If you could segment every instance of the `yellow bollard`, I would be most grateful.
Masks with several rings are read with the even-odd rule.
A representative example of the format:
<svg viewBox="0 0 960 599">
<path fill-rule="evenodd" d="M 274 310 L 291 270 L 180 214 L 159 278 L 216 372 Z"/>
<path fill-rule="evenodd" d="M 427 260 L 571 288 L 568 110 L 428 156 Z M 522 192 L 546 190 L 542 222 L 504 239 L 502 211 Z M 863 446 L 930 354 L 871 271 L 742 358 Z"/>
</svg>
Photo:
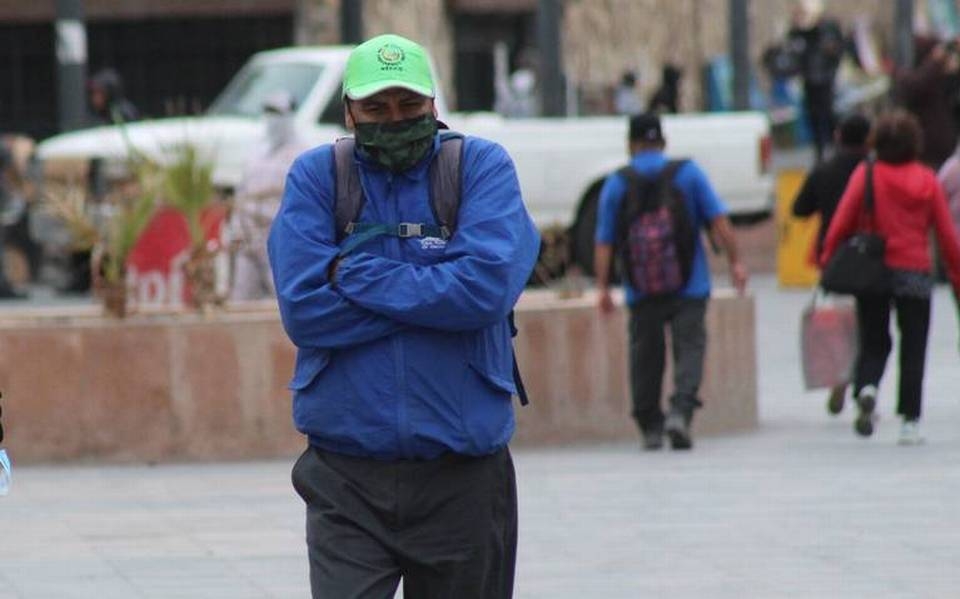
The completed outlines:
<svg viewBox="0 0 960 599">
<path fill-rule="evenodd" d="M 785 169 L 778 172 L 776 184 L 776 201 L 775 220 L 777 228 L 777 272 L 779 285 L 787 287 L 813 287 L 819 279 L 819 272 L 810 262 L 812 248 L 815 243 L 820 221 L 819 214 L 806 218 L 792 216 L 792 206 L 807 173 L 800 169 Z"/>
</svg>

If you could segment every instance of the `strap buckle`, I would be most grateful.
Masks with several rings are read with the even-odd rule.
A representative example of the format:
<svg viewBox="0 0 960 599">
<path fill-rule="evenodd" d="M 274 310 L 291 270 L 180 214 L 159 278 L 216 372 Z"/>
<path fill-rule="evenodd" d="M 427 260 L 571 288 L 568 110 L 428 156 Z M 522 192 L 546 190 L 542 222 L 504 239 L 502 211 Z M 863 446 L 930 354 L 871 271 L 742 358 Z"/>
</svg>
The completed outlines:
<svg viewBox="0 0 960 599">
<path fill-rule="evenodd" d="M 423 223 L 400 223 L 397 230 L 398 237 L 402 238 L 415 237 L 423 237 Z"/>
</svg>

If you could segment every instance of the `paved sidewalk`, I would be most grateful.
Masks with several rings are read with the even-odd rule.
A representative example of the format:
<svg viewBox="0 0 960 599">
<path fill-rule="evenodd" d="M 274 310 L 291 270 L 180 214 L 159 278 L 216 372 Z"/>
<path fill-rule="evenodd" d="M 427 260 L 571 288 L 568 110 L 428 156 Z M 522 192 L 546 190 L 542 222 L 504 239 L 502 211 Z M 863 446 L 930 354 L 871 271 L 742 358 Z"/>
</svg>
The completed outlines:
<svg viewBox="0 0 960 599">
<path fill-rule="evenodd" d="M 850 411 L 835 419 L 825 414 L 823 394 L 801 392 L 796 325 L 808 291 L 779 291 L 770 275 L 752 282 L 757 297 L 761 424 L 758 433 L 698 440 L 694 452 L 642 454 L 634 444 L 515 450 L 521 505 L 520 547 L 516 598 L 640 598 L 954 598 L 960 595 L 960 408 L 957 323 L 949 293 L 938 288 L 928 361 L 924 430 L 929 443 L 918 447 L 897 447 L 894 412 L 895 359 L 881 389 L 879 430 L 870 441 L 852 434 Z M 144 466 L 71 466 L 16 468 L 13 494 L 0 500 L 0 599 L 308 598 L 302 508 L 289 485 L 290 459 L 266 462 Z"/>
</svg>

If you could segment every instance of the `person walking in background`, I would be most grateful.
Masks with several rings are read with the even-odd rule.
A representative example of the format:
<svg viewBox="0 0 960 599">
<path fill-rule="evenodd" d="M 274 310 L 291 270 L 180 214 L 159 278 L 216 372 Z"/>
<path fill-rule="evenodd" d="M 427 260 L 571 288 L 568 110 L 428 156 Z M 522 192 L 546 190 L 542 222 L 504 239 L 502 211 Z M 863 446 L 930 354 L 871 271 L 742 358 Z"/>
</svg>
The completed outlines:
<svg viewBox="0 0 960 599">
<path fill-rule="evenodd" d="M 302 154 L 290 169 L 281 206 L 270 233 L 268 248 L 283 325 L 298 351 L 292 382 L 294 422 L 310 443 L 293 468 L 293 484 L 305 503 L 311 584 L 313 597 L 392 597 L 402 578 L 405 597 L 506 598 L 512 596 L 517 540 L 516 478 L 508 446 L 515 426 L 511 395 L 516 392 L 511 336 L 511 311 L 531 274 L 540 246 L 539 234 L 524 206 L 514 165 L 502 146 L 476 137 L 459 138 L 459 173 L 446 172 L 462 191 L 455 219 L 442 218 L 431 195 L 431 168 L 453 143 L 439 133 L 433 80 L 426 52 L 420 45 L 397 35 L 382 35 L 357 46 L 348 57 L 343 82 L 346 126 L 354 132 L 353 146 L 325 145 Z M 347 206 L 352 193 L 363 195 Z"/>
<path fill-rule="evenodd" d="M 619 83 L 614 91 L 614 108 L 617 114 L 629 116 L 641 113 L 643 109 L 641 100 L 637 90 L 637 77 L 633 71 L 627 70 L 622 75 Z"/>
<path fill-rule="evenodd" d="M 792 211 L 795 216 L 804 217 L 819 214 L 821 219 L 817 236 L 812 255 L 814 263 L 823 249 L 823 241 L 837 206 L 855 167 L 866 158 L 868 151 L 867 139 L 870 131 L 870 120 L 862 115 L 853 113 L 842 120 L 834 135 L 835 142 L 838 147 L 837 152 L 827 160 L 819 163 L 810 171 L 793 204 Z M 843 384 L 832 388 L 827 403 L 828 411 L 832 414 L 839 414 L 843 409 L 847 385 Z"/>
<path fill-rule="evenodd" d="M 675 291 L 661 294 L 645 293 L 638 288 L 638 280 L 630 276 L 624 276 L 627 303 L 629 307 L 629 358 L 633 416 L 640 430 L 644 449 L 655 450 L 662 447 L 664 433 L 668 434 L 673 449 L 692 448 L 691 424 L 695 410 L 703 405 L 699 395 L 706 345 L 705 315 L 711 287 L 710 274 L 700 231 L 706 227 L 727 253 L 732 283 L 739 294 L 744 292 L 748 276 L 739 254 L 725 205 L 715 192 L 701 169 L 693 161 L 669 162 L 664 154 L 665 145 L 660 118 L 651 112 L 629 118 L 628 142 L 631 158 L 628 167 L 608 177 L 601 191 L 596 232 L 595 268 L 599 310 L 606 315 L 614 310 L 609 285 L 609 277 L 614 251 L 634 253 L 635 246 L 625 247 L 626 237 L 636 235 L 632 214 L 638 202 L 658 201 L 647 214 L 658 214 L 661 207 L 676 214 L 677 234 L 681 225 L 691 231 L 688 263 L 678 265 L 689 274 L 685 281 L 678 279 Z M 665 417 L 660 405 L 666 354 L 664 330 L 670 326 L 674 363 L 674 392 L 670 399 L 670 413 Z M 680 252 L 680 247 L 659 247 L 649 255 L 650 263 L 621 264 L 623 270 L 649 267 L 654 270 Z M 665 185 L 675 206 L 665 206 L 661 196 L 639 197 L 636 191 L 644 180 L 655 185 Z"/>
<path fill-rule="evenodd" d="M 917 119 L 901 108 L 882 115 L 877 120 L 870 138 L 877 158 L 871 169 L 874 204 L 872 228 L 886 240 L 885 263 L 890 270 L 890 291 L 884 294 L 856 296 L 859 337 L 859 352 L 855 366 L 854 397 L 859 409 L 854 429 L 859 435 L 870 436 L 874 429 L 874 414 L 879 386 L 892 345 L 889 328 L 891 306 L 895 309 L 900 336 L 899 359 L 899 382 L 897 412 L 902 418 L 899 443 L 914 444 L 924 441 L 918 428 L 922 412 L 922 390 L 933 284 L 932 263 L 928 241 L 931 229 L 935 232 L 954 292 L 960 289 L 960 243 L 952 225 L 945 195 L 933 171 L 919 161 L 923 134 Z M 842 242 L 857 232 L 861 222 L 868 168 L 862 163 L 853 173 L 828 230 L 820 260 L 821 266 L 826 264 Z"/>
<path fill-rule="evenodd" d="M 659 114 L 663 114 L 667 113 L 672 114 L 678 113 L 680 108 L 680 88 L 683 72 L 679 67 L 671 64 L 665 64 L 662 69 L 662 79 L 660 85 L 651 97 L 649 104 L 648 111 Z"/>
<path fill-rule="evenodd" d="M 89 79 L 88 86 L 89 119 L 90 125 L 112 125 L 136 120 L 140 118 L 139 112 L 136 108 L 126 97 L 122 80 L 119 74 L 113 68 L 106 68 L 98 71 Z"/>
<path fill-rule="evenodd" d="M 803 86 L 803 104 L 814 145 L 816 161 L 822 160 L 835 128 L 834 103 L 836 76 L 845 46 L 843 34 L 838 22 L 824 17 L 824 3 L 820 0 L 799 0 L 794 4 L 793 24 L 787 35 L 787 49 L 793 54 Z"/>
<path fill-rule="evenodd" d="M 915 68 L 896 71 L 894 78 L 894 88 L 898 101 L 918 119 L 923 133 L 924 142 L 920 157 L 923 162 L 935 170 L 939 169 L 955 150 L 958 140 L 957 107 L 960 102 L 960 51 L 956 40 L 949 42 L 941 42 L 931 38 L 918 37 L 915 41 Z"/>
<path fill-rule="evenodd" d="M 243 178 L 237 189 L 228 231 L 235 250 L 230 298 L 234 300 L 251 300 L 274 296 L 273 282 L 266 251 L 266 241 L 270 227 L 280 205 L 285 177 L 292 163 L 308 146 L 298 135 L 295 127 L 293 98 L 287 91 L 277 91 L 268 96 L 263 104 L 264 134 L 263 142 L 245 168 Z"/>
<path fill-rule="evenodd" d="M 13 167 L 13 155 L 7 145 L 0 139 L 0 216 L 1 218 L 8 208 L 8 204 L 12 199 L 12 194 L 10 178 Z M 0 300 L 25 298 L 26 294 L 16 290 L 8 278 L 4 269 L 5 237 L 6 225 L 2 217 L 0 220 Z"/>
</svg>

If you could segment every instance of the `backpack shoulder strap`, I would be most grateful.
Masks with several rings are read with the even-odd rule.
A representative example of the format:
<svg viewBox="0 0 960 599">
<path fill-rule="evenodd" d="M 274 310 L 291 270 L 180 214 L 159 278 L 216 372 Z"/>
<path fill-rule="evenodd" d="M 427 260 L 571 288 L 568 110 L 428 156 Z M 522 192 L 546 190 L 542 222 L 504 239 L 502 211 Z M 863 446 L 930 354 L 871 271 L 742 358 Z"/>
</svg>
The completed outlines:
<svg viewBox="0 0 960 599">
<path fill-rule="evenodd" d="M 661 172 L 660 176 L 665 183 L 674 184 L 677 172 L 690 160 L 685 158 L 681 158 L 679 159 L 675 159 L 669 160 Z"/>
<path fill-rule="evenodd" d="M 449 238 L 456 229 L 462 189 L 462 171 L 461 166 L 464 142 L 464 137 L 461 133 L 445 131 L 441 133 L 440 149 L 429 167 L 431 206 L 435 218 L 444 233 L 443 238 Z"/>
<path fill-rule="evenodd" d="M 676 176 L 680 168 L 689 161 L 686 159 L 674 159 L 668 161 L 658 176 L 659 193 L 661 205 L 668 205 L 678 199 L 683 197 L 679 189 L 676 184 Z"/>
<path fill-rule="evenodd" d="M 351 137 L 344 137 L 336 140 L 333 146 L 334 164 L 335 208 L 336 233 L 338 241 L 353 231 L 352 227 L 362 210 L 364 197 L 359 177 L 359 172 L 354 158 L 355 140 Z"/>
</svg>

